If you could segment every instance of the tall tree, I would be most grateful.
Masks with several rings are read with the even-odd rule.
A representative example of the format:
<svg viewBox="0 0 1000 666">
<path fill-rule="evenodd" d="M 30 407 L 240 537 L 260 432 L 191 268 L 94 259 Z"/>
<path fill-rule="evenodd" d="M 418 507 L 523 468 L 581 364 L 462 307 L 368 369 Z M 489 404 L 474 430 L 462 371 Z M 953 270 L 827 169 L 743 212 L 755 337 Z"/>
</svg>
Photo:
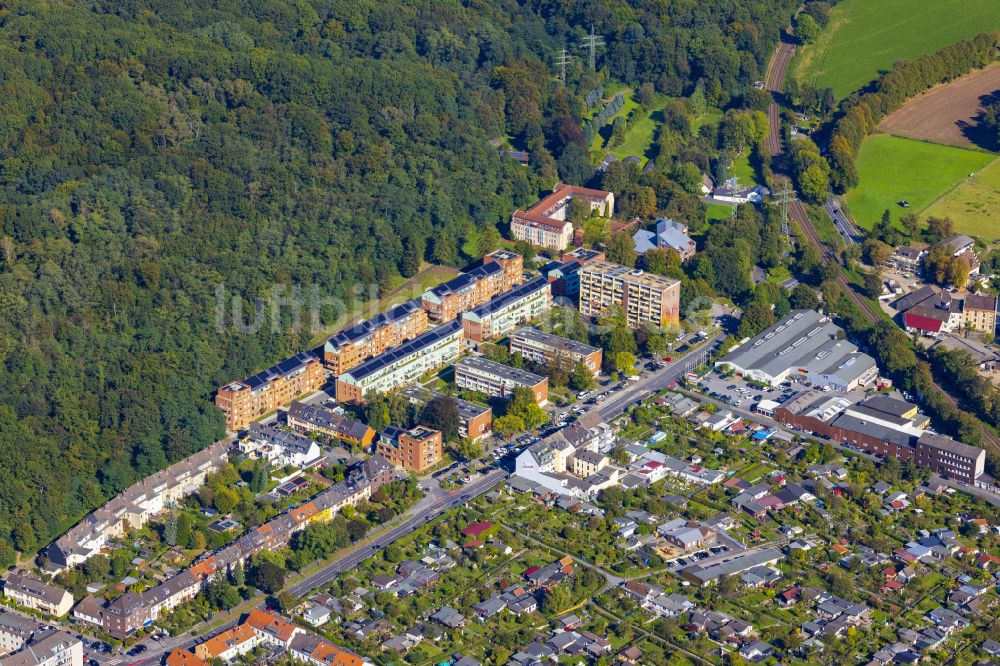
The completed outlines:
<svg viewBox="0 0 1000 666">
<path fill-rule="evenodd" d="M 456 441 L 459 437 L 459 424 L 460 418 L 457 403 L 454 397 L 445 395 L 437 395 L 425 404 L 421 412 L 421 421 L 430 427 L 441 431 L 444 441 Z"/>
<path fill-rule="evenodd" d="M 630 267 L 634 267 L 636 260 L 635 246 L 632 238 L 626 231 L 623 231 L 612 234 L 605 252 L 608 261 L 624 265 Z"/>
</svg>

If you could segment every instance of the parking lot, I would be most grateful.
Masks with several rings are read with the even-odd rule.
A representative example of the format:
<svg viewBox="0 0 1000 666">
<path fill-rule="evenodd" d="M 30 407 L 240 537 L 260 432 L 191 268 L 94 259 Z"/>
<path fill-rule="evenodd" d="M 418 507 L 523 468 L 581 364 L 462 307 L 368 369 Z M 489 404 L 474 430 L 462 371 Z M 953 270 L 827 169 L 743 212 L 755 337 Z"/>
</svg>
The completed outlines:
<svg viewBox="0 0 1000 666">
<path fill-rule="evenodd" d="M 808 388 L 797 382 L 788 382 L 777 387 L 764 389 L 748 383 L 737 377 L 725 377 L 718 373 L 713 372 L 702 379 L 699 384 L 706 393 L 733 406 L 748 410 L 764 399 L 780 403 L 786 401 L 793 393 Z"/>
</svg>

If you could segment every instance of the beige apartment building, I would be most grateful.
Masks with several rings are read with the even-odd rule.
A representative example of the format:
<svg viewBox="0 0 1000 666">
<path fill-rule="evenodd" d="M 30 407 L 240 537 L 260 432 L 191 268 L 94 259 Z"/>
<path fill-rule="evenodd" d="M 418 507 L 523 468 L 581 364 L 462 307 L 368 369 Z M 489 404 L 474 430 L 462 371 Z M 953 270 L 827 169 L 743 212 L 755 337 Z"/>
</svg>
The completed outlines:
<svg viewBox="0 0 1000 666">
<path fill-rule="evenodd" d="M 987 333 L 993 335 L 996 329 L 997 316 L 996 312 L 997 300 L 994 296 L 974 294 L 970 293 L 965 297 L 963 305 L 963 327 L 979 332 Z"/>
<path fill-rule="evenodd" d="M 598 260 L 584 265 L 580 271 L 580 312 L 587 316 L 599 316 L 615 305 L 620 306 L 624 312 L 630 326 L 637 327 L 648 322 L 662 329 L 677 327 L 679 320 L 680 284 L 678 280 L 609 262 Z"/>
</svg>

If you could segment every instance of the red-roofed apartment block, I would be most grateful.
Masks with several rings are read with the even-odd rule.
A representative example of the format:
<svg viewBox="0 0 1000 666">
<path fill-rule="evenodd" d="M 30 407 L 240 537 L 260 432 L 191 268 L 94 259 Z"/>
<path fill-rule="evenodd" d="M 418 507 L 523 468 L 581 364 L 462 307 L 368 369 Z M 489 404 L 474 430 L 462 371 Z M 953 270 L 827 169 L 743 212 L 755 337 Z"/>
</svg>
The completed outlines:
<svg viewBox="0 0 1000 666">
<path fill-rule="evenodd" d="M 570 245 L 573 240 L 573 224 L 567 219 L 571 200 L 575 198 L 583 199 L 589 202 L 591 212 L 597 211 L 600 216 L 610 216 L 614 209 L 614 193 L 557 183 L 551 194 L 543 198 L 526 211 L 516 210 L 511 219 L 511 234 L 515 240 L 524 240 L 532 244 L 556 251 L 561 251 Z"/>
</svg>

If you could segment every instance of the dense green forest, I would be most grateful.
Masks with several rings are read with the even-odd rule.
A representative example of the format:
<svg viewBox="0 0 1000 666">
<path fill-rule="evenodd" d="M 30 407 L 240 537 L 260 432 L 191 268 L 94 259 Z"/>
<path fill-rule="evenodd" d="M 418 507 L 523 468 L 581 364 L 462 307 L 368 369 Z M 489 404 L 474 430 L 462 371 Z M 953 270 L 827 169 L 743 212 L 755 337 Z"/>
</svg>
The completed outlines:
<svg viewBox="0 0 1000 666">
<path fill-rule="evenodd" d="M 767 58 L 793 7 L 789 0 L 493 0 L 248 0 L 88 0 L 56 2 L 22 0 L 0 7 L 0 352 L 0 560 L 11 561 L 11 547 L 31 552 L 126 484 L 222 436 L 222 418 L 210 401 L 215 387 L 271 364 L 307 345 L 311 333 L 285 313 L 282 321 L 250 337 L 216 325 L 216 290 L 249 299 L 268 296 L 274 284 L 302 287 L 302 297 L 349 297 L 355 283 L 389 288 L 418 269 L 421 260 L 458 265 L 479 253 L 483 229 L 502 228 L 514 207 L 528 203 L 561 176 L 579 176 L 586 94 L 609 78 L 672 95 L 690 94 L 696 85 L 710 104 L 723 108 L 760 78 Z M 607 41 L 591 73 L 578 43 L 592 25 Z M 564 88 L 553 78 L 552 61 L 563 45 L 577 55 Z M 532 151 L 528 168 L 499 156 L 492 139 Z"/>
</svg>

